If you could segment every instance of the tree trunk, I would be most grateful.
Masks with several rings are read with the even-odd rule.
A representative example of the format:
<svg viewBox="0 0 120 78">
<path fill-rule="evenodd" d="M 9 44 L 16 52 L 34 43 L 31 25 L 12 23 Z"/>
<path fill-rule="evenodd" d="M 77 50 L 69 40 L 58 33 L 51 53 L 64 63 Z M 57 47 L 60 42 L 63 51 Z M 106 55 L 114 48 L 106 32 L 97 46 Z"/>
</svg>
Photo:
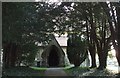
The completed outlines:
<svg viewBox="0 0 120 78">
<path fill-rule="evenodd" d="M 95 46 L 89 46 L 89 50 L 91 57 L 91 64 L 92 64 L 90 68 L 92 68 L 96 67 L 96 55 Z"/>
<path fill-rule="evenodd" d="M 110 42 L 110 38 L 112 37 L 106 38 L 106 30 L 107 32 L 106 27 L 107 29 L 106 24 L 106 20 L 103 19 L 102 28 L 102 35 L 101 33 L 102 37 L 101 35 L 102 39 L 101 38 L 99 42 L 100 42 L 99 48 L 98 46 L 99 50 L 98 48 L 98 55 L 100 59 L 99 60 L 100 64 L 98 68 L 98 69 L 102 69 L 106 68 L 107 64 L 108 48 L 109 50 L 110 48 L 110 44 L 109 46 Z"/>
<path fill-rule="evenodd" d="M 17 56 L 16 54 L 17 46 L 17 45 L 13 43 L 6 43 L 3 47 L 3 64 L 4 68 L 10 67 L 14 67 L 15 65 L 16 60 Z"/>
<path fill-rule="evenodd" d="M 101 70 L 106 68 L 107 64 L 108 49 L 110 48 L 108 44 L 109 43 L 104 43 L 107 45 L 103 47 L 103 48 L 98 50 L 99 61 L 99 65 L 98 69 L 102 69 Z"/>
<path fill-rule="evenodd" d="M 119 67 L 118 68 L 118 73 L 120 73 L 120 3 L 118 3 L 118 7 L 116 7 L 117 22 L 119 23 L 117 23 L 118 25 L 117 34 L 118 34 L 117 38 L 118 37 L 117 39 L 118 43 L 118 50 L 116 52 L 116 56 L 118 63 Z"/>
<path fill-rule="evenodd" d="M 117 35 L 118 39 L 117 38 L 118 41 L 118 50 L 116 51 L 116 55 L 119 66 L 120 68 L 120 4 L 119 2 L 119 7 L 116 8 L 117 19 L 118 23 L 118 31 L 117 29 L 118 37 Z M 120 73 L 120 72 L 119 71 L 119 73 Z"/>
<path fill-rule="evenodd" d="M 14 43 L 10 46 L 12 46 L 11 49 L 12 47 L 11 56 L 11 67 L 14 67 L 15 65 L 15 64 L 17 57 L 16 53 L 17 49 L 17 45 Z"/>
<path fill-rule="evenodd" d="M 119 32 L 120 28 L 120 6 L 119 8 L 120 4 L 119 2 L 116 8 L 117 21 L 117 25 L 116 23 L 116 20 L 112 21 L 111 21 L 113 16 L 113 19 L 114 18 L 116 17 L 114 16 L 113 15 L 115 13 L 113 13 L 111 18 L 110 13 L 109 14 L 110 10 L 108 9 L 104 9 L 109 7 L 108 6 L 106 3 L 102 3 L 102 6 L 105 12 L 108 17 L 108 20 L 110 27 L 111 34 L 113 46 L 116 52 L 116 57 L 120 68 L 120 30 Z M 114 22 L 116 26 L 113 26 L 112 22 Z M 117 44 L 116 42 L 117 40 Z M 111 9 L 112 9 L 112 8 L 111 7 Z"/>
<path fill-rule="evenodd" d="M 90 23 L 91 25 L 90 33 L 91 31 L 90 36 L 91 41 L 90 39 L 90 41 L 92 45 L 93 46 L 89 48 L 91 49 L 90 53 L 92 60 L 92 67 L 90 68 L 95 67 L 96 67 L 96 45 L 95 41 L 97 40 L 95 29 L 93 22 L 93 17 Z"/>
<path fill-rule="evenodd" d="M 91 32 L 89 26 L 88 21 L 86 21 L 87 22 L 86 25 L 87 32 L 86 30 L 87 34 L 87 38 L 88 46 L 88 50 L 90 54 L 91 58 L 91 64 L 92 64 L 90 68 L 92 68 L 96 67 L 96 53 L 95 46 L 94 42 L 92 38 L 92 30 Z M 90 32 L 90 35 L 89 33 Z"/>
</svg>

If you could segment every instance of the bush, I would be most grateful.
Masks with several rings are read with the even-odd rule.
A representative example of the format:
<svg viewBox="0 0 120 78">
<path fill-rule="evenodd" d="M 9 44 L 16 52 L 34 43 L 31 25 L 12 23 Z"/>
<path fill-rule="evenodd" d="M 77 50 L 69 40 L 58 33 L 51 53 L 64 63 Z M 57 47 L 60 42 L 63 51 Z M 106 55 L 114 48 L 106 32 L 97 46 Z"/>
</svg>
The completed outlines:
<svg viewBox="0 0 120 78">
<path fill-rule="evenodd" d="M 86 46 L 85 39 L 82 39 L 80 34 L 79 36 L 76 34 L 72 34 L 71 37 L 70 36 L 67 43 L 68 45 L 67 50 L 68 58 L 70 62 L 71 63 L 75 65 L 76 66 L 78 66 L 86 59 L 87 55 Z"/>
</svg>

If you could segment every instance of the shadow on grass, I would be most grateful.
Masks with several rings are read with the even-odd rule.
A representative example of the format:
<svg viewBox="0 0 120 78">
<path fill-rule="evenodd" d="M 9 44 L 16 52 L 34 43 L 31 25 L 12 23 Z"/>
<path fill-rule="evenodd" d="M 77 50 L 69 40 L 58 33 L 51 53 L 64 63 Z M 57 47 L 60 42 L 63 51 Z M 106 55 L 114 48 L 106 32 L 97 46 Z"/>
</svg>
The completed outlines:
<svg viewBox="0 0 120 78">
<path fill-rule="evenodd" d="M 101 70 L 95 69 L 97 68 L 91 69 L 90 69 L 87 67 L 74 67 L 64 70 L 69 74 L 76 77 L 77 78 L 120 78 L 120 76 L 118 75 L 114 75 L 117 73 L 114 73 L 107 69 Z"/>
<path fill-rule="evenodd" d="M 3 73 L 2 76 L 44 76 L 44 71 L 47 69 L 43 68 L 38 68 L 24 67 L 10 67 L 12 68 L 3 69 Z"/>
<path fill-rule="evenodd" d="M 78 75 L 89 71 L 89 68 L 87 67 L 72 67 L 68 69 L 65 69 L 66 73 L 72 76 L 78 76 Z"/>
<path fill-rule="evenodd" d="M 110 71 L 111 70 L 106 69 L 102 70 L 94 69 L 93 70 L 92 69 L 88 75 L 92 76 L 96 75 L 94 76 L 110 76 L 115 74 Z"/>
</svg>

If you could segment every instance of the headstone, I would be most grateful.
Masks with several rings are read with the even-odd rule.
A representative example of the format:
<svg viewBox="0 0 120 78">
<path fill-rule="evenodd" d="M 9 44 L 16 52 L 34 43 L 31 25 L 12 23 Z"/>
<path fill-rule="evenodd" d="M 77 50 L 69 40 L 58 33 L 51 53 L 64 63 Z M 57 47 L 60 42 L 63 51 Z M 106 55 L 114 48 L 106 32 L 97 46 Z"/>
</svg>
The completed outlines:
<svg viewBox="0 0 120 78">
<path fill-rule="evenodd" d="M 40 61 L 37 62 L 37 67 L 40 67 Z"/>
</svg>

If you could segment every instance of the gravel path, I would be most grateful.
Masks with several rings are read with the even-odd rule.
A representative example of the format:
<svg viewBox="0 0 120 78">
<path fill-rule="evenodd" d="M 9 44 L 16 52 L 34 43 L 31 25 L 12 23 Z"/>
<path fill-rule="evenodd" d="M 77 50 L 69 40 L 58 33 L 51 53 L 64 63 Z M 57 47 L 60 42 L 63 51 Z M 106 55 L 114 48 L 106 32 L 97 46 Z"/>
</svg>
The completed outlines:
<svg viewBox="0 0 120 78">
<path fill-rule="evenodd" d="M 68 76 L 66 72 L 61 68 L 48 68 L 45 72 L 45 76 Z"/>
</svg>

